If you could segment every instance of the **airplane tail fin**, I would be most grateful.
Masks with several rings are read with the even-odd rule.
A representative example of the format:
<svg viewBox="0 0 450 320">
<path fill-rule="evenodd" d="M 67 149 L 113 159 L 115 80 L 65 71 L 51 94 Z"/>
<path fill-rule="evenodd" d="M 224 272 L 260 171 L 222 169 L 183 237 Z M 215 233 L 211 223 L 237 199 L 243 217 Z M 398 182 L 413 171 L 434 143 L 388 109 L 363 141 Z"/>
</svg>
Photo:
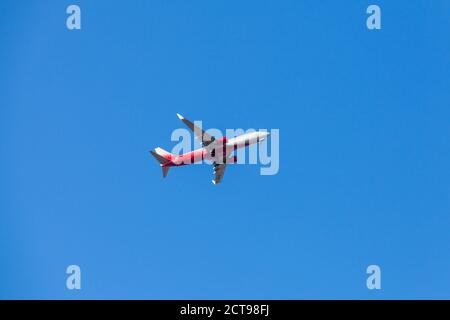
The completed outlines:
<svg viewBox="0 0 450 320">
<path fill-rule="evenodd" d="M 153 157 L 159 162 L 162 169 L 163 175 L 163 177 L 166 177 L 168 173 L 170 166 L 166 166 L 171 163 L 172 163 L 171 158 L 172 160 L 172 154 L 168 152 L 163 149 L 158 147 L 159 148 L 155 148 L 155 151 L 151 150 L 150 152 Z"/>
</svg>

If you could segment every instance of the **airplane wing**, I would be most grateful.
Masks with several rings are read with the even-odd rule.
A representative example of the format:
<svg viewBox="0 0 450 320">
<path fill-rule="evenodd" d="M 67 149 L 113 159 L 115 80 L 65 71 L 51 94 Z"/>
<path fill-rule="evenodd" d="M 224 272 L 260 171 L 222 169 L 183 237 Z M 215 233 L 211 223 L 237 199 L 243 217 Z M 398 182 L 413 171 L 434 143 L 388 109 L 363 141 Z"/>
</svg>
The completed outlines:
<svg viewBox="0 0 450 320">
<path fill-rule="evenodd" d="M 219 164 L 215 162 L 214 163 L 214 168 L 215 178 L 216 179 L 212 180 L 213 184 L 219 184 L 221 181 L 223 177 L 225 171 L 226 165 L 225 163 Z"/>
<path fill-rule="evenodd" d="M 216 147 L 216 141 L 215 137 L 210 135 L 190 121 L 181 115 L 177 113 L 178 118 L 185 124 L 193 131 L 195 136 L 200 140 L 207 151 L 210 152 Z M 223 163 L 216 162 L 218 161 L 213 162 L 215 178 L 211 181 L 215 184 L 219 184 L 222 180 L 225 171 L 226 165 L 225 158 Z"/>
<path fill-rule="evenodd" d="M 193 123 L 179 114 L 177 113 L 178 118 L 185 124 L 193 131 L 195 136 L 201 141 L 204 147 L 206 147 L 215 141 L 215 137 L 212 136 L 205 132 L 204 130 L 197 126 Z"/>
</svg>

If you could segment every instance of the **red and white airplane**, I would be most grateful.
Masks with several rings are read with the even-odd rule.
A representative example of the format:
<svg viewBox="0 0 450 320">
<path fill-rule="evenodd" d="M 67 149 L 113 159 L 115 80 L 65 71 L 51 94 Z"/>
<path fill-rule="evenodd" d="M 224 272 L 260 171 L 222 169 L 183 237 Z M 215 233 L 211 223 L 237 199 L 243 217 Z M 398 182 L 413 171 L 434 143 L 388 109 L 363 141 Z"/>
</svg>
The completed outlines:
<svg viewBox="0 0 450 320">
<path fill-rule="evenodd" d="M 247 133 L 228 139 L 226 137 L 216 138 L 210 135 L 190 121 L 177 113 L 178 118 L 191 129 L 202 144 L 202 148 L 180 155 L 174 155 L 158 147 L 149 152 L 159 161 L 163 173 L 163 177 L 167 176 L 170 167 L 181 166 L 198 162 L 204 160 L 209 160 L 213 162 L 215 177 L 212 181 L 215 184 L 220 183 L 223 177 L 225 169 L 227 164 L 237 163 L 237 157 L 232 155 L 236 149 L 246 147 L 253 144 L 260 143 L 268 137 L 269 133 L 264 131 L 260 131 Z"/>
</svg>

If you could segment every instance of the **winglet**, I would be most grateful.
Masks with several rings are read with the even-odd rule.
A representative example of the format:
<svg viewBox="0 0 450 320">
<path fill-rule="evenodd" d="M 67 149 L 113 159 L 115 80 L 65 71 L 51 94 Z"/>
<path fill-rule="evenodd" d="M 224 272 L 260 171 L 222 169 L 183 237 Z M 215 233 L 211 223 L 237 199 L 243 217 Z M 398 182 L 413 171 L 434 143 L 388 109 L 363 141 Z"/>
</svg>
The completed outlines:
<svg viewBox="0 0 450 320">
<path fill-rule="evenodd" d="M 184 120 L 184 117 L 178 113 L 177 112 L 177 116 L 180 120 Z"/>
</svg>

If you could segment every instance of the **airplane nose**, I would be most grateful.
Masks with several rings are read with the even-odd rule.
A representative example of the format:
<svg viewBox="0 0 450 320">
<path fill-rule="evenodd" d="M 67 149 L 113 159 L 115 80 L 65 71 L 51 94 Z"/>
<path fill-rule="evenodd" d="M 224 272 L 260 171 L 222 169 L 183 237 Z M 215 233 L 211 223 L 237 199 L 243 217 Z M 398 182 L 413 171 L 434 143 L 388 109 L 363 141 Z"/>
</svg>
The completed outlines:
<svg viewBox="0 0 450 320">
<path fill-rule="evenodd" d="M 271 133 L 267 132 L 262 131 L 258 133 L 257 138 L 258 142 L 264 141 L 270 134 Z"/>
</svg>

